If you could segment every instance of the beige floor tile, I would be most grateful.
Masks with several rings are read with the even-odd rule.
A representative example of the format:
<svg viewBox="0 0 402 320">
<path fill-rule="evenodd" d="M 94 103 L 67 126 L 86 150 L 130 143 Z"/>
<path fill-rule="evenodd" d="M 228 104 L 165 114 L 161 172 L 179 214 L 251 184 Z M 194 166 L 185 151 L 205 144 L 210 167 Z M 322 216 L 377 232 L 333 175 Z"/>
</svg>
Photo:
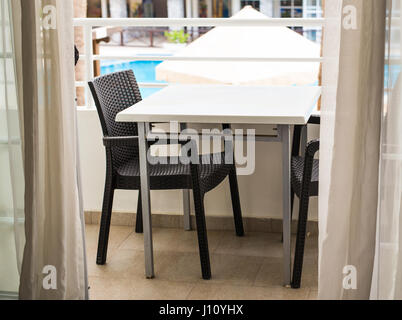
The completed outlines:
<svg viewBox="0 0 402 320">
<path fill-rule="evenodd" d="M 105 278 L 128 279 L 142 279 L 145 277 L 144 270 L 144 255 L 143 251 L 117 249 L 113 251 L 112 255 L 109 254 L 106 264 L 101 266 L 97 265 L 94 263 L 88 263 L 88 272 L 90 276 L 95 276 Z"/>
<path fill-rule="evenodd" d="M 197 284 L 193 289 L 187 299 L 192 300 L 302 300 L 307 299 L 309 291 L 308 289 L 303 289 L 295 290 L 286 288 L 274 287 L 265 287 L 243 286 L 218 285 L 206 284 Z"/>
<path fill-rule="evenodd" d="M 283 251 L 282 252 L 281 234 L 261 233 L 248 233 L 243 237 L 236 237 L 233 233 L 229 232 L 225 232 L 221 241 L 216 249 L 215 253 L 222 254 L 227 254 L 248 256 L 267 257 L 282 257 Z"/>
<path fill-rule="evenodd" d="M 174 281 L 195 282 L 202 280 L 200 261 L 198 253 L 190 253 L 168 252 L 158 251 L 155 255 L 155 267 L 156 279 Z"/>
<path fill-rule="evenodd" d="M 100 274 L 105 268 L 105 266 L 101 266 L 96 264 L 97 248 L 92 246 L 87 248 L 87 257 L 88 275 L 91 276 L 95 276 Z M 109 248 L 108 250 L 107 259 L 107 263 L 111 261 L 113 254 L 118 250 L 115 248 Z"/>
<path fill-rule="evenodd" d="M 259 271 L 262 266 L 264 259 L 260 257 L 232 255 L 214 254 L 211 257 L 212 279 L 208 282 L 215 283 L 219 283 L 231 285 L 253 285 Z"/>
<path fill-rule="evenodd" d="M 308 295 L 308 300 L 317 300 L 318 298 L 318 290 L 311 289 Z"/>
<path fill-rule="evenodd" d="M 157 274 L 157 278 L 165 280 L 195 282 L 222 283 L 234 285 L 252 285 L 263 262 L 263 258 L 255 257 L 249 257 L 230 255 L 210 254 L 211 264 L 212 279 L 207 281 L 202 279 L 199 253 L 158 252 L 155 256 L 155 267 Z"/>
<path fill-rule="evenodd" d="M 86 225 L 86 242 L 87 256 L 88 272 L 89 276 L 99 275 L 101 273 L 105 272 L 105 266 L 98 266 L 96 263 L 97 249 L 98 243 L 99 225 Z M 108 250 L 107 255 L 107 263 L 109 263 L 114 255 L 119 250 L 117 250 L 123 242 L 132 232 L 132 228 L 129 227 L 111 226 L 109 238 Z"/>
<path fill-rule="evenodd" d="M 90 300 L 125 300 L 130 299 L 133 295 L 133 289 L 132 285 L 122 279 L 108 278 L 101 278 L 90 276 L 89 279 L 89 296 Z"/>
<path fill-rule="evenodd" d="M 282 246 L 280 234 L 251 233 L 243 238 L 238 238 L 230 231 L 210 231 L 208 235 L 210 248 L 212 279 L 208 281 L 202 280 L 196 231 L 188 232 L 181 229 L 154 229 L 155 265 L 156 279 L 145 280 L 144 269 L 143 236 L 133 233 L 133 228 L 113 226 L 111 228 L 107 263 L 103 266 L 96 265 L 96 255 L 99 225 L 87 225 L 87 255 L 92 299 L 183 299 L 187 297 L 194 299 L 313 299 L 317 297 L 317 271 L 318 260 L 317 237 L 307 238 L 302 283 L 302 289 L 294 290 L 282 287 Z M 294 249 L 294 237 L 292 240 Z"/>
<path fill-rule="evenodd" d="M 234 237 L 231 232 L 224 231 L 223 234 L 222 239 L 215 252 L 217 253 L 265 257 L 273 257 L 282 258 L 283 254 L 283 249 L 281 240 L 282 236 L 280 233 L 266 233 L 254 232 L 248 233 L 243 237 Z M 305 256 L 314 256 L 318 257 L 318 236 L 312 236 L 310 237 L 306 237 L 305 248 Z M 296 236 L 292 235 L 292 254 L 294 251 L 296 240 Z"/>
<path fill-rule="evenodd" d="M 318 287 L 318 258 L 314 257 L 315 258 L 309 258 L 307 257 L 303 260 L 305 260 L 303 264 L 303 271 L 301 281 L 301 285 L 304 287 L 308 287 L 312 289 L 317 289 Z"/>
<path fill-rule="evenodd" d="M 274 286 L 279 287 L 283 285 L 283 262 L 282 258 L 266 258 L 258 274 L 254 283 L 255 286 L 268 287 Z M 318 270 L 317 259 L 305 258 L 303 265 L 303 271 L 302 275 L 301 284 L 302 288 L 317 288 L 318 282 Z"/>
<path fill-rule="evenodd" d="M 119 226 L 111 226 L 109 236 L 108 248 L 116 248 L 120 246 L 128 237 L 133 231 L 133 227 Z M 86 225 L 86 244 L 88 249 L 93 248 L 97 248 L 98 243 L 99 229 L 100 225 Z"/>
<path fill-rule="evenodd" d="M 198 252 L 198 240 L 196 231 L 185 231 L 181 229 L 157 228 L 153 228 L 153 245 L 155 251 L 164 251 L 187 252 Z M 144 245 L 143 242 L 143 235 L 141 234 L 132 233 L 124 242 L 121 247 L 122 249 L 143 250 Z M 223 236 L 223 232 L 219 231 L 208 231 L 208 241 L 210 253 L 213 253 L 216 249 Z"/>
<path fill-rule="evenodd" d="M 194 286 L 193 284 L 178 282 L 162 281 L 155 279 L 128 279 L 128 280 L 113 278 L 108 278 L 90 277 L 89 281 L 90 289 L 90 299 L 95 300 L 175 300 L 183 300 L 188 296 Z"/>
<path fill-rule="evenodd" d="M 256 277 L 254 284 L 255 286 L 268 287 L 272 287 L 274 286 L 279 287 L 283 287 L 283 258 L 266 258 Z"/>
<path fill-rule="evenodd" d="M 120 247 L 121 249 L 128 250 L 144 250 L 144 245 L 143 234 L 138 234 L 134 232 L 133 232 L 124 240 Z M 153 231 L 153 239 L 155 243 L 155 234 Z"/>
<path fill-rule="evenodd" d="M 316 236 L 307 236 L 305 242 L 305 248 L 304 253 L 306 257 L 317 257 L 318 259 L 318 237 Z M 292 243 L 294 243 L 294 245 L 292 247 L 293 251 L 295 247 L 296 237 L 292 238 Z"/>
</svg>

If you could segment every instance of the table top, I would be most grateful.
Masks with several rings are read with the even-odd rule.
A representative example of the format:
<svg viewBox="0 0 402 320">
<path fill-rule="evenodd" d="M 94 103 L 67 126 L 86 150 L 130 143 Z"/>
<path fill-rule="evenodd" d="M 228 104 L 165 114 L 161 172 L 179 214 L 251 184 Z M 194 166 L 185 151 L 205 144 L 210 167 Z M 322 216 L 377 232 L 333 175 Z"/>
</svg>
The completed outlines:
<svg viewBox="0 0 402 320">
<path fill-rule="evenodd" d="M 115 120 L 119 122 L 163 122 L 176 121 L 184 123 L 205 123 L 272 124 L 287 124 L 291 125 L 300 124 L 306 124 L 316 106 L 317 101 L 321 94 L 321 87 L 315 86 L 288 86 L 284 87 L 272 86 L 240 86 L 218 85 L 171 85 L 131 107 L 119 113 Z"/>
</svg>

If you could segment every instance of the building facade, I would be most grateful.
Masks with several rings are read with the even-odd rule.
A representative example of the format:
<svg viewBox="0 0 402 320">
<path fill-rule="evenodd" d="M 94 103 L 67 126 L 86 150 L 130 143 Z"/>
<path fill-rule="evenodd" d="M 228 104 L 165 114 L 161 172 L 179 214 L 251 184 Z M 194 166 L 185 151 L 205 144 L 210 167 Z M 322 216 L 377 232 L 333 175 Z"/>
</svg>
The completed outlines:
<svg viewBox="0 0 402 320">
<path fill-rule="evenodd" d="M 167 11 L 169 17 L 229 17 L 235 14 L 245 6 L 250 5 L 264 14 L 269 17 L 281 18 L 319 18 L 323 16 L 322 4 L 322 0 L 167 0 Z M 295 31 L 303 34 L 312 41 L 321 42 L 322 32 L 320 28 L 294 28 Z"/>
<path fill-rule="evenodd" d="M 102 8 L 102 16 L 123 17 L 169 17 L 173 18 L 192 17 L 229 17 L 235 14 L 245 6 L 250 5 L 264 14 L 269 17 L 296 18 L 319 18 L 323 16 L 322 4 L 322 0 L 91 0 L 91 2 L 98 2 L 97 8 Z M 294 30 L 304 35 L 311 40 L 321 42 L 321 29 L 311 28 L 294 28 Z"/>
</svg>

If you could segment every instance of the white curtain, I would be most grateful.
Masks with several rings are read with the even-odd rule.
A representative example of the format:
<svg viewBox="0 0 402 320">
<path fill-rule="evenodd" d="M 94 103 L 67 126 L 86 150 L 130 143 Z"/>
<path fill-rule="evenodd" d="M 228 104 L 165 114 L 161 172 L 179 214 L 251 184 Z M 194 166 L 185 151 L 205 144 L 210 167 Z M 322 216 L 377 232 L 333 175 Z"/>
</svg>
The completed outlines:
<svg viewBox="0 0 402 320">
<path fill-rule="evenodd" d="M 74 56 L 72 20 L 73 16 L 73 2 L 69 0 L 12 0 L 13 14 L 16 18 L 15 31 L 17 62 L 19 66 L 19 92 L 24 119 L 25 210 L 25 225 L 26 243 L 24 251 L 19 291 L 20 299 L 87 299 L 87 282 L 83 217 L 79 173 L 76 113 L 74 98 Z"/>
<path fill-rule="evenodd" d="M 384 52 L 385 34 L 385 13 L 386 1 L 370 0 L 328 0 L 326 4 L 325 14 L 328 21 L 324 30 L 324 48 L 322 121 L 321 129 L 319 217 L 320 221 L 319 299 L 369 299 L 375 251 L 380 141 L 381 115 L 383 96 Z"/>
<path fill-rule="evenodd" d="M 387 50 L 385 87 L 382 129 L 379 207 L 378 216 L 379 220 L 378 231 L 375 274 L 373 278 L 375 285 L 372 292 L 372 298 L 385 299 L 402 299 L 402 79 L 401 75 L 402 61 L 401 51 L 402 39 L 402 20 L 400 11 L 402 7 L 402 0 L 388 0 L 388 15 L 389 19 L 387 25 Z"/>
<path fill-rule="evenodd" d="M 10 16 L 11 11 L 10 0 L 0 0 L 0 178 L 0 262 L 0 297 L 18 293 L 19 277 L 19 272 L 21 268 L 22 254 L 25 241 L 24 230 L 24 182 L 22 154 L 20 117 L 18 107 L 15 54 L 13 43 L 13 21 Z"/>
</svg>

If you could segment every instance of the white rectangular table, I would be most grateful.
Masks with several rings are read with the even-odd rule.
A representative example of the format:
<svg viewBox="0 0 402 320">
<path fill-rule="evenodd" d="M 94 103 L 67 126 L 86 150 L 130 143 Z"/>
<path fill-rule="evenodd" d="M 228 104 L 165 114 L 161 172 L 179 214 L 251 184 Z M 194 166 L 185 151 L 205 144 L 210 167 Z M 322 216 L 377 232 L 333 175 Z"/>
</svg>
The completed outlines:
<svg viewBox="0 0 402 320">
<path fill-rule="evenodd" d="M 154 278 L 152 234 L 149 180 L 147 157 L 148 146 L 146 139 L 148 123 L 176 121 L 180 123 L 239 124 L 251 125 L 256 124 L 278 125 L 278 134 L 276 139 L 267 139 L 267 141 L 282 141 L 283 170 L 283 232 L 284 284 L 290 286 L 291 278 L 291 244 L 290 163 L 291 159 L 290 148 L 290 129 L 292 125 L 306 125 L 314 109 L 321 92 L 321 87 L 311 86 L 298 87 L 294 86 L 280 87 L 254 86 L 195 85 L 172 85 L 155 94 L 118 114 L 116 118 L 117 122 L 138 122 L 142 205 L 144 232 L 145 264 L 146 278 Z"/>
</svg>

